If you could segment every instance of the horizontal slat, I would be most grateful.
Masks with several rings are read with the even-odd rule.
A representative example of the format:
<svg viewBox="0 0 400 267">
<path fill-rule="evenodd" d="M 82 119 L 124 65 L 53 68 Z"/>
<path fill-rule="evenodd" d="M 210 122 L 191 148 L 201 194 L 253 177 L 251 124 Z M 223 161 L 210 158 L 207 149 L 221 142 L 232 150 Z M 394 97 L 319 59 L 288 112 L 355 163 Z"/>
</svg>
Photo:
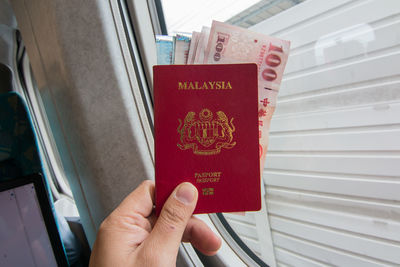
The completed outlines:
<svg viewBox="0 0 400 267">
<path fill-rule="evenodd" d="M 379 131 L 362 131 L 335 133 L 326 132 L 325 134 L 287 135 L 270 136 L 268 151 L 270 152 L 275 151 L 375 151 L 400 151 L 400 128 L 398 129 L 393 129 L 385 130 L 379 129 Z"/>
<path fill-rule="evenodd" d="M 331 195 L 309 191 L 303 191 L 270 186 L 267 189 L 268 201 L 274 200 L 277 201 L 283 201 L 289 203 L 293 203 L 297 205 L 301 205 L 312 208 L 321 209 L 328 209 L 333 212 L 345 213 L 360 216 L 365 216 L 373 219 L 377 219 L 385 221 L 393 221 L 400 224 L 400 201 L 395 202 L 393 201 L 382 201 L 378 199 L 357 198 L 357 197 L 338 195 Z"/>
<path fill-rule="evenodd" d="M 279 169 L 284 169 L 292 171 L 306 171 L 340 173 L 348 173 L 365 175 L 386 176 L 400 176 L 400 155 L 375 155 L 372 153 L 359 154 L 341 153 L 336 154 L 316 153 L 315 154 L 289 153 L 278 154 L 271 151 L 267 156 L 266 163 L 266 168 Z"/>
<path fill-rule="evenodd" d="M 371 80 L 363 82 L 331 88 L 325 88 L 321 90 L 304 93 L 300 95 L 288 96 L 285 97 L 279 96 L 278 105 L 276 111 L 275 116 L 279 117 L 285 115 L 292 114 L 296 114 L 313 111 L 326 111 L 338 109 L 350 108 L 356 106 L 368 105 L 375 106 L 379 103 L 380 104 L 388 103 L 398 101 L 400 100 L 400 75 L 389 77 L 372 81 Z"/>
<path fill-rule="evenodd" d="M 319 17 L 325 15 L 329 15 L 332 13 L 336 13 L 338 9 L 342 7 L 346 7 L 350 4 L 351 5 L 354 0 L 336 0 L 334 1 L 304 1 L 301 5 L 297 5 L 288 10 L 283 13 L 278 14 L 258 24 L 251 27 L 252 30 L 263 33 L 271 35 L 277 36 L 278 32 L 283 32 L 290 31 L 298 27 L 302 27 L 309 22 L 311 18 Z M 305 13 L 308 16 L 304 16 Z"/>
<path fill-rule="evenodd" d="M 326 266 L 326 265 L 314 260 L 313 260 L 301 255 L 299 255 L 291 251 L 289 251 L 279 247 L 275 247 L 275 254 L 277 261 L 283 262 L 285 264 L 290 266 L 303 267 L 317 267 Z"/>
<path fill-rule="evenodd" d="M 224 216 L 234 231 L 249 248 L 258 255 L 261 255 L 261 248 L 255 221 L 254 213 L 244 213 L 244 215 L 240 215 L 229 213 L 223 213 Z"/>
<path fill-rule="evenodd" d="M 258 242 L 258 234 L 255 226 L 251 226 L 247 224 L 238 222 L 233 220 L 228 219 L 229 224 L 236 233 L 237 234 L 241 237 L 246 237 L 255 241 L 256 242 Z"/>
<path fill-rule="evenodd" d="M 348 109 L 339 109 L 332 111 L 307 112 L 307 113 L 289 116 L 276 116 L 271 122 L 271 133 L 278 132 L 287 132 L 318 129 L 329 129 L 333 130 L 337 128 L 358 127 L 399 124 L 400 122 L 400 103 L 392 103 L 394 104 L 389 104 L 365 106 Z"/>
<path fill-rule="evenodd" d="M 243 215 L 239 215 L 228 213 L 223 213 L 224 217 L 227 219 L 229 219 L 237 221 L 244 223 L 246 223 L 250 225 L 255 226 L 255 217 L 254 213 L 252 213 L 246 212 L 244 216 Z"/>
<path fill-rule="evenodd" d="M 378 259 L 395 263 L 400 264 L 400 244 L 395 245 L 391 243 L 365 237 L 348 232 L 338 231 L 333 229 L 300 222 L 274 216 L 270 216 L 270 224 L 272 229 L 279 232 L 283 232 L 293 236 L 319 243 L 324 244 L 328 246 L 335 247 L 341 250 L 347 250 L 356 254 L 359 254 Z"/>
<path fill-rule="evenodd" d="M 260 244 L 259 242 L 252 240 L 254 239 L 249 239 L 243 236 L 241 236 L 242 241 L 253 251 L 259 255 L 261 255 L 261 251 Z"/>
<path fill-rule="evenodd" d="M 323 38 L 327 35 L 349 28 L 349 25 L 367 25 L 376 21 L 396 14 L 400 12 L 400 7 L 398 4 L 398 0 L 385 0 L 384 4 L 380 1 L 353 1 L 347 5 L 340 8 L 337 7 L 332 15 L 328 16 L 319 16 L 315 17 L 306 25 L 298 27 L 294 26 L 287 31 L 279 34 L 279 38 L 291 40 L 292 44 L 292 51 L 299 47 L 309 44 L 316 40 Z"/>
<path fill-rule="evenodd" d="M 344 60 L 358 60 L 366 55 L 373 56 L 371 55 L 386 48 L 398 45 L 399 41 L 397 36 L 400 32 L 400 23 L 398 15 L 394 15 L 374 23 L 368 24 L 358 24 L 338 32 L 333 33 L 324 37 L 319 38 L 315 43 L 315 45 L 306 50 L 298 51 L 291 53 L 285 73 L 286 78 L 297 72 L 301 72 L 310 71 L 310 69 L 321 67 L 321 65 L 330 64 Z"/>
<path fill-rule="evenodd" d="M 285 217 L 292 219 L 316 224 L 344 230 L 385 239 L 392 240 L 399 242 L 400 240 L 400 222 L 390 221 L 378 218 L 373 218 L 329 210 L 329 208 L 314 208 L 301 205 L 296 205 L 292 203 L 288 203 L 281 201 L 269 200 L 267 197 L 267 205 L 269 214 Z"/>
<path fill-rule="evenodd" d="M 276 265 L 279 267 L 289 267 L 289 265 L 287 265 L 281 262 L 277 261 Z"/>
<path fill-rule="evenodd" d="M 312 243 L 307 241 L 296 238 L 291 237 L 287 235 L 275 232 L 271 233 L 274 241 L 277 246 L 285 248 L 291 251 L 295 251 L 300 254 L 312 258 L 317 257 L 318 260 L 330 264 L 334 263 L 334 265 L 343 266 L 369 266 L 374 267 L 387 263 L 384 263 L 370 259 L 347 253 L 337 250 L 312 242 Z"/>
<path fill-rule="evenodd" d="M 364 81 L 377 79 L 395 75 L 399 73 L 400 65 L 400 54 L 397 47 L 388 51 L 388 53 L 374 57 L 368 57 L 357 60 L 350 63 L 346 62 L 337 65 L 324 67 L 305 73 L 293 76 L 287 79 L 283 79 L 279 95 L 282 96 L 292 95 L 332 87 Z"/>
<path fill-rule="evenodd" d="M 353 196 L 357 197 L 373 198 L 387 200 L 393 200 L 400 201 L 400 179 L 395 179 L 375 177 L 367 177 L 344 174 L 345 175 L 335 174 L 304 172 L 299 173 L 298 171 L 289 172 L 285 170 L 267 170 L 263 173 L 264 180 L 267 186 L 275 186 L 303 190 L 320 192 Z"/>
</svg>

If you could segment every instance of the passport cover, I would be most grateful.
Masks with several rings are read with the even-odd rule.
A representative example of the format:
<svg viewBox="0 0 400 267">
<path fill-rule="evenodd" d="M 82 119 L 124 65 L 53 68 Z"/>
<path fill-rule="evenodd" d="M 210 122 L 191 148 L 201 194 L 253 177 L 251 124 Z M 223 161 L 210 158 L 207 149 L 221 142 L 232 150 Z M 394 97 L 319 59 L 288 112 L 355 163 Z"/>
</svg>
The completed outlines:
<svg viewBox="0 0 400 267">
<path fill-rule="evenodd" d="M 197 187 L 199 194 L 198 202 L 194 213 L 234 212 L 243 211 L 255 211 L 261 208 L 259 149 L 257 69 L 257 64 L 220 64 L 216 65 L 174 65 L 154 66 L 154 90 L 155 150 L 156 214 L 159 214 L 164 203 L 177 185 L 186 181 L 191 183 Z"/>
</svg>

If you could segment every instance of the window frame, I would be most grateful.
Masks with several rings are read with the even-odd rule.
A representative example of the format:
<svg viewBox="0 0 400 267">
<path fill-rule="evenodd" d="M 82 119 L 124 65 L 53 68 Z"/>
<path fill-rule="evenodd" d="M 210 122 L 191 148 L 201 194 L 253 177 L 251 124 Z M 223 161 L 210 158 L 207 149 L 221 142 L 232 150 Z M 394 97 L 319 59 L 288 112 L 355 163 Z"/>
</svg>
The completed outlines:
<svg viewBox="0 0 400 267">
<path fill-rule="evenodd" d="M 210 258 L 205 261 L 211 260 L 217 267 L 219 262 L 225 262 L 228 266 L 232 264 L 238 264 L 239 261 L 248 266 L 269 266 L 265 262 L 254 253 L 251 250 L 240 238 L 229 225 L 229 224 L 224 217 L 223 214 L 209 214 L 207 217 L 203 216 L 201 217 L 208 225 L 216 230 L 223 239 L 225 244 L 231 250 L 228 254 L 227 251 L 217 253 L 217 254 L 212 261 Z M 132 23 L 141 19 L 141 23 L 131 24 L 135 35 L 136 43 L 138 43 L 139 49 L 142 54 L 149 52 L 142 50 L 146 47 L 143 45 L 151 39 L 154 44 L 155 42 L 155 35 L 160 33 L 164 34 L 167 32 L 162 7 L 161 0 L 147 0 L 148 4 L 148 13 L 150 17 L 145 23 L 142 18 L 148 17 L 143 15 L 143 11 L 140 15 L 134 10 L 141 10 L 143 6 L 137 3 L 141 1 L 125 0 L 129 8 L 129 15 Z M 156 60 L 152 57 L 147 57 L 143 60 L 150 59 L 154 61 L 148 61 L 143 65 L 151 66 L 156 65 Z M 274 253 L 272 252 L 269 258 L 270 261 L 274 266 L 275 262 Z M 151 77 L 147 76 L 148 84 L 152 84 L 152 74 Z M 268 220 L 265 208 L 263 210 L 266 220 Z M 265 202 L 264 197 L 262 198 L 263 206 L 265 207 Z M 191 255 L 192 258 L 197 258 L 197 255 Z M 191 248 L 186 252 L 192 253 Z M 269 228 L 269 223 L 267 222 L 266 228 Z M 152 18 L 157 14 L 158 18 Z M 135 16 L 139 16 L 139 18 L 135 18 Z M 155 55 L 156 51 L 152 51 Z M 235 262 L 231 262 L 233 258 Z M 159 29 L 162 29 L 161 33 Z M 152 31 L 149 30 L 151 27 Z"/>
</svg>

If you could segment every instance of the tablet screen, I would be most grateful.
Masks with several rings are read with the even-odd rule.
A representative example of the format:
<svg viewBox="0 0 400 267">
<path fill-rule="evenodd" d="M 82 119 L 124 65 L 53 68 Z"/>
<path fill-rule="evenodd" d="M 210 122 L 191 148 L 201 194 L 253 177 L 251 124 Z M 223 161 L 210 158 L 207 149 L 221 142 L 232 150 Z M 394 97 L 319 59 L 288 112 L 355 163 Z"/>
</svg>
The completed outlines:
<svg viewBox="0 0 400 267">
<path fill-rule="evenodd" d="M 0 266 L 44 266 L 57 266 L 57 262 L 54 254 L 45 223 L 40 207 L 36 191 L 33 183 L 30 183 L 0 192 Z"/>
</svg>

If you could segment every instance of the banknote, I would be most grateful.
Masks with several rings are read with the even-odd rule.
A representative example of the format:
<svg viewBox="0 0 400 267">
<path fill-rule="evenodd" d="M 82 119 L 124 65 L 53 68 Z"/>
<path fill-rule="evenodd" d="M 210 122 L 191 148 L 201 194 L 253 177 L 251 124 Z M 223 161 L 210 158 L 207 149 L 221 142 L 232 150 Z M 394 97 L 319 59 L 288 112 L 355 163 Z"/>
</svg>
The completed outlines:
<svg viewBox="0 0 400 267">
<path fill-rule="evenodd" d="M 263 168 L 268 145 L 268 138 L 270 121 L 275 109 L 277 97 L 289 52 L 290 42 L 258 33 L 245 29 L 220 22 L 213 21 L 204 55 L 204 64 L 254 63 L 258 66 L 258 98 L 259 135 L 260 166 Z"/>
<path fill-rule="evenodd" d="M 207 44 L 210 32 L 210 28 L 208 27 L 203 26 L 200 34 L 199 41 L 196 51 L 195 59 L 193 63 L 196 64 L 203 64 L 205 53 L 204 53 L 207 46 Z"/>
<path fill-rule="evenodd" d="M 191 42 L 191 37 L 185 34 L 176 34 L 175 41 L 174 63 L 175 64 L 187 64 L 188 55 L 189 53 L 189 49 Z"/>
<path fill-rule="evenodd" d="M 192 64 L 194 63 L 194 59 L 196 54 L 195 53 L 198 45 L 200 34 L 200 32 L 193 31 L 189 51 L 187 62 L 186 64 Z"/>
<path fill-rule="evenodd" d="M 174 60 L 175 56 L 174 57 L 175 45 L 175 37 L 170 36 L 156 35 L 156 40 L 157 60 L 157 64 L 160 65 L 165 65 L 174 64 Z"/>
</svg>

